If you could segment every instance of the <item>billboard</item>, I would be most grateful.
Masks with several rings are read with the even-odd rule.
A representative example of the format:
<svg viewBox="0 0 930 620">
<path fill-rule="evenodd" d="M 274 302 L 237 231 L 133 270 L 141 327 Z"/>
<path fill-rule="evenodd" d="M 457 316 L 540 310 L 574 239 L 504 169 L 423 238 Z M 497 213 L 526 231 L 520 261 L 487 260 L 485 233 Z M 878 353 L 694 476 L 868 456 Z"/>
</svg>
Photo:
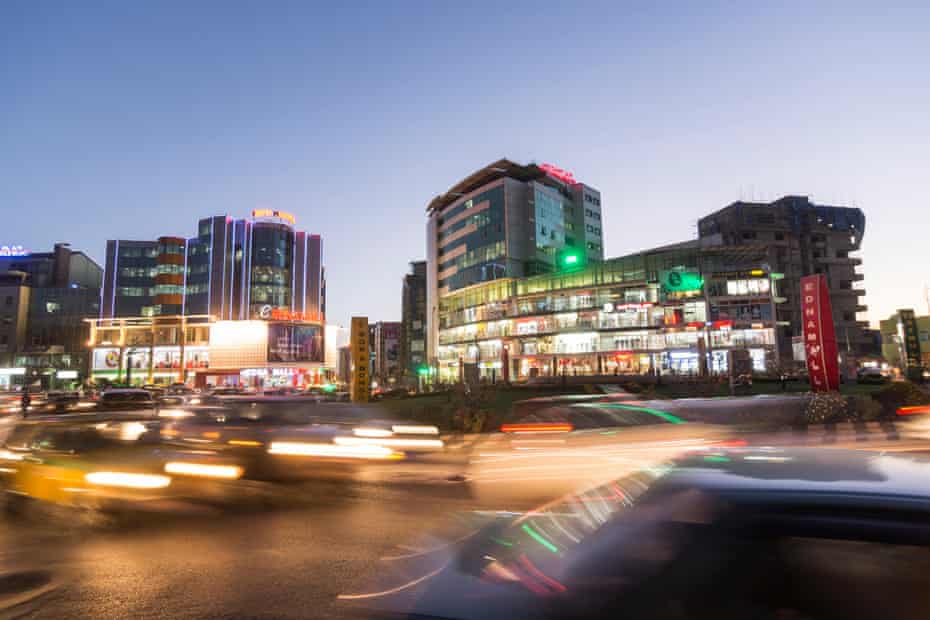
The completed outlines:
<svg viewBox="0 0 930 620">
<path fill-rule="evenodd" d="M 370 361 L 368 317 L 352 317 L 350 340 L 352 371 L 350 387 L 351 393 L 352 402 L 368 402 L 370 385 L 369 365 Z"/>
<path fill-rule="evenodd" d="M 287 323 L 268 323 L 268 362 L 324 362 L 323 327 L 316 325 L 307 325 Z"/>
<path fill-rule="evenodd" d="M 833 391 L 839 389 L 839 374 L 838 351 L 829 293 L 825 276 L 821 274 L 801 277 L 803 335 L 807 364 L 811 385 L 813 391 Z"/>
</svg>

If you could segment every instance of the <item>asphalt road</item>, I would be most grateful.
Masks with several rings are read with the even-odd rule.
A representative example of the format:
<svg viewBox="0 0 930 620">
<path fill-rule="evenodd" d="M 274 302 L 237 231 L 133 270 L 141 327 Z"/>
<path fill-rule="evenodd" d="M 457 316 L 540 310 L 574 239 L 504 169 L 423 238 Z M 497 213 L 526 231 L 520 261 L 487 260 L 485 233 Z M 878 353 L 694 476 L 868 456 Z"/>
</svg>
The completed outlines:
<svg viewBox="0 0 930 620">
<path fill-rule="evenodd" d="M 49 582 L 34 590 L 40 597 L 3 609 L 18 596 L 0 596 L 0 617 L 47 618 L 331 618 L 358 617 L 336 600 L 338 595 L 362 592 L 371 575 L 393 571 L 392 557 L 417 553 L 463 536 L 465 523 L 455 515 L 473 506 L 460 484 L 350 484 L 289 487 L 276 508 L 214 509 L 143 518 L 122 526 L 77 523 L 59 515 L 44 523 L 0 521 L 0 574 L 17 574 L 32 570 L 43 571 Z"/>
</svg>

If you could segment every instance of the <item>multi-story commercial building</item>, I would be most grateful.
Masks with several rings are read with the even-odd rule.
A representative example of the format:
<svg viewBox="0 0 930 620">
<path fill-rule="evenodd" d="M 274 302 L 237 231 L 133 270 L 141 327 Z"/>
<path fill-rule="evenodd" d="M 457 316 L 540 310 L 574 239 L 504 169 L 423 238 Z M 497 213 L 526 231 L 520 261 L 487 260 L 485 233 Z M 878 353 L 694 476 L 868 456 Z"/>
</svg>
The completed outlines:
<svg viewBox="0 0 930 620">
<path fill-rule="evenodd" d="M 427 366 L 426 349 L 427 317 L 426 309 L 427 271 L 427 261 L 410 262 L 410 272 L 403 278 L 402 303 L 401 340 L 400 345 L 400 365 L 402 375 L 409 378 L 415 377 Z"/>
<path fill-rule="evenodd" d="M 440 380 L 447 382 L 480 378 L 517 380 L 553 375 L 674 373 L 678 374 L 723 373 L 728 369 L 729 350 L 747 350 L 756 371 L 775 370 L 779 357 L 775 318 L 781 275 L 766 268 L 767 249 L 763 246 L 704 247 L 697 240 L 571 269 L 525 278 L 504 278 L 447 293 L 438 302 L 438 355 Z"/>
<path fill-rule="evenodd" d="M 562 265 L 580 267 L 603 260 L 602 212 L 600 191 L 576 180 L 571 173 L 548 164 L 519 165 L 503 158 L 475 172 L 432 200 L 428 206 L 427 245 L 427 306 L 430 328 L 427 339 L 430 358 L 434 359 L 438 350 L 438 307 L 444 296 L 477 284 L 502 279 L 516 279 L 552 272 Z"/>
<path fill-rule="evenodd" d="M 254 386 L 319 384 L 329 378 L 325 354 L 325 284 L 321 237 L 295 229 L 295 216 L 281 211 L 256 210 L 248 220 L 218 215 L 200 220 L 196 237 L 161 237 L 154 241 L 109 240 L 100 317 L 92 326 L 93 374 L 97 380 L 124 381 L 129 374 L 134 382 L 193 382 L 198 385 L 249 384 Z"/>
<path fill-rule="evenodd" d="M 23 377 L 27 371 L 22 367 L 12 365 L 16 352 L 22 349 L 27 341 L 26 334 L 28 322 L 29 298 L 31 290 L 28 284 L 28 274 L 17 271 L 0 273 L 0 333 L 0 390 L 9 389 L 15 381 L 21 382 L 25 379 L 16 379 L 12 377 Z"/>
<path fill-rule="evenodd" d="M 874 339 L 864 315 L 867 308 L 862 299 L 865 294 L 864 277 L 860 270 L 862 259 L 854 254 L 860 249 L 865 229 L 865 216 L 859 208 L 815 205 L 805 196 L 786 196 L 770 203 L 736 202 L 699 220 L 699 232 L 702 243 L 727 246 L 758 244 L 767 247 L 767 256 L 764 261 L 770 270 L 785 275 L 779 294 L 784 301 L 777 306 L 778 337 L 781 352 L 786 358 L 790 356 L 792 338 L 802 336 L 800 278 L 805 275 L 823 274 L 827 277 L 840 352 L 846 359 L 845 368 L 852 368 L 857 357 L 874 353 Z"/>
<path fill-rule="evenodd" d="M 920 360 L 920 366 L 924 369 L 930 369 L 930 316 L 915 316 L 911 310 L 904 310 L 904 314 L 910 316 L 902 317 L 901 311 L 895 313 L 885 320 L 880 321 L 882 356 L 891 367 L 897 368 L 905 375 L 909 366 L 908 357 L 913 361 Z M 908 352 L 907 322 L 905 318 L 909 320 L 913 319 L 910 347 L 912 351 Z"/>
<path fill-rule="evenodd" d="M 249 219 L 233 219 L 227 216 L 215 216 L 200 220 L 197 236 L 190 238 L 166 236 L 153 241 L 113 240 L 107 243 L 105 284 L 102 297 L 101 318 L 186 315 L 210 315 L 219 320 L 243 320 L 269 318 L 273 314 L 297 316 L 320 322 L 325 318 L 325 273 L 322 263 L 322 242 L 320 236 L 296 230 L 294 216 L 280 211 L 255 210 Z"/>
<path fill-rule="evenodd" d="M 23 251 L 0 256 L 0 341 L 0 386 L 15 383 L 40 384 L 43 388 L 59 387 L 84 379 L 88 365 L 86 345 L 88 329 L 84 319 L 98 314 L 102 269 L 82 252 L 72 250 L 68 244 L 56 244 L 51 252 L 28 253 Z"/>
<path fill-rule="evenodd" d="M 375 382 L 382 386 L 395 383 L 400 377 L 402 373 L 400 362 L 400 350 L 402 322 L 395 322 L 379 321 L 369 325 L 369 341 L 371 365 L 369 374 Z"/>
</svg>

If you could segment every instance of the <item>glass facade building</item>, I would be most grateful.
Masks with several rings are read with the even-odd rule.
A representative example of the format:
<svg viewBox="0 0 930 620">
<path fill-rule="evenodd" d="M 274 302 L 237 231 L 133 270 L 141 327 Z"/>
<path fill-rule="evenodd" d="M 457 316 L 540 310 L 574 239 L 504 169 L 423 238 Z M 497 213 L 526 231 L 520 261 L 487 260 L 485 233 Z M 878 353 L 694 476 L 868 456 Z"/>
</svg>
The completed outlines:
<svg viewBox="0 0 930 620">
<path fill-rule="evenodd" d="M 252 218 L 239 220 L 226 216 L 215 216 L 200 220 L 196 236 L 191 238 L 162 237 L 155 241 L 112 240 L 108 242 L 100 318 L 183 315 L 210 315 L 222 320 L 268 319 L 272 313 L 287 313 L 289 317 L 322 322 L 325 315 L 325 275 L 322 263 L 322 241 L 320 236 L 297 230 L 293 216 L 279 211 L 255 211 Z"/>
<path fill-rule="evenodd" d="M 773 371 L 778 365 L 775 316 L 777 284 L 781 275 L 765 269 L 766 249 L 755 247 L 729 248 L 702 248 L 696 241 L 588 265 L 585 269 L 479 284 L 447 295 L 440 300 L 438 314 L 438 370 L 441 381 L 452 382 L 472 377 L 520 380 L 541 376 L 615 374 L 714 374 L 727 372 L 729 350 L 747 349 L 756 372 Z"/>
<path fill-rule="evenodd" d="M 520 278 L 556 271 L 562 261 L 570 260 L 578 268 L 603 259 L 600 192 L 575 180 L 572 174 L 547 164 L 522 165 L 503 159 L 477 171 L 434 199 L 428 206 L 427 243 L 427 357 L 430 364 L 436 360 L 438 337 L 436 320 L 440 300 L 445 296 L 478 284 L 504 279 Z"/>
</svg>

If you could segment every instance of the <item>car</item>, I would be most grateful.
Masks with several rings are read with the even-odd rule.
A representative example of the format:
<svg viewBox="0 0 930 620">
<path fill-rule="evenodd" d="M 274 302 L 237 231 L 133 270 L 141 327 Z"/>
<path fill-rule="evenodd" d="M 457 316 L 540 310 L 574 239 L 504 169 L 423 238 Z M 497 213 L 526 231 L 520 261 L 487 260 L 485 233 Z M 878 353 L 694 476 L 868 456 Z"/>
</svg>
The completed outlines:
<svg viewBox="0 0 930 620">
<path fill-rule="evenodd" d="M 480 501 L 496 501 L 501 497 L 522 506 L 552 499 L 577 487 L 579 481 L 593 484 L 654 463 L 662 462 L 686 450 L 732 439 L 732 431 L 722 426 L 689 421 L 682 417 L 657 408 L 652 402 L 581 402 L 552 406 L 502 425 L 499 432 L 480 437 L 475 443 L 464 475 L 470 492 Z"/>
<path fill-rule="evenodd" d="M 7 507 L 15 511 L 31 503 L 108 511 L 131 509 L 169 509 L 172 501 L 182 497 L 195 499 L 216 493 L 217 485 L 239 480 L 242 470 L 228 461 L 203 455 L 192 456 L 165 449 L 160 439 L 158 420 L 125 414 L 104 415 L 92 413 L 39 417 L 19 422 L 11 431 L 0 449 L 0 480 Z"/>
<path fill-rule="evenodd" d="M 881 369 L 873 367 L 862 367 L 857 372 L 857 382 L 865 384 L 871 383 L 876 384 L 880 384 L 888 382 L 889 378 Z"/>
<path fill-rule="evenodd" d="M 234 459 L 243 469 L 243 477 L 252 480 L 272 481 L 354 477 L 361 465 L 370 461 L 385 462 L 400 460 L 406 456 L 403 451 L 368 441 L 354 434 L 352 424 L 347 420 L 331 420 L 320 414 L 316 401 L 303 397 L 234 396 L 221 398 L 219 402 L 210 401 L 205 405 L 163 409 L 158 413 L 164 424 L 161 431 L 163 441 L 179 450 L 186 450 L 192 454 L 211 454 Z"/>
<path fill-rule="evenodd" d="M 97 402 L 97 409 L 100 411 L 129 411 L 150 410 L 154 412 L 157 408 L 158 404 L 154 395 L 149 391 L 143 389 L 125 388 L 117 388 L 115 389 L 109 389 L 103 392 Z"/>
<path fill-rule="evenodd" d="M 645 469 L 593 487 L 582 488 L 554 502 L 523 513 L 471 513 L 466 534 L 445 544 L 434 543 L 426 552 L 410 554 L 399 581 L 395 571 L 380 570 L 371 583 L 339 596 L 348 605 L 365 607 L 371 617 L 393 617 L 491 620 L 517 618 L 837 618 L 925 618 L 930 611 L 930 522 L 930 461 L 852 451 L 809 449 L 727 448 L 697 451 L 662 466 Z"/>
</svg>

